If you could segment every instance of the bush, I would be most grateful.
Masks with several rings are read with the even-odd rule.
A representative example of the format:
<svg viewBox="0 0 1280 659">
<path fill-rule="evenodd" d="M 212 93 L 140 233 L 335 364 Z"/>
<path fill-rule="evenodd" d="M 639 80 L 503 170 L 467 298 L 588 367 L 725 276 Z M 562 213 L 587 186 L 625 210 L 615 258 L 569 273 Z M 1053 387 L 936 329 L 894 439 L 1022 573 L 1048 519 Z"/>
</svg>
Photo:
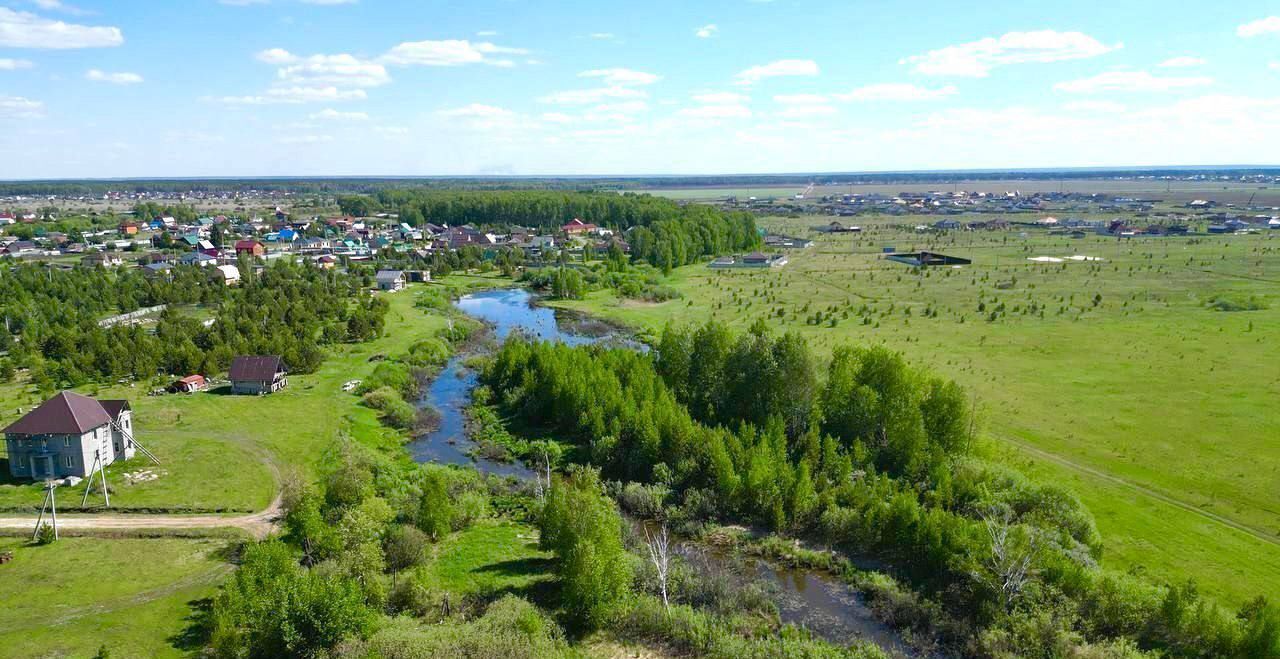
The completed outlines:
<svg viewBox="0 0 1280 659">
<path fill-rule="evenodd" d="M 1256 295 L 1232 294 L 1225 294 L 1212 297 L 1207 304 L 1211 308 L 1218 311 L 1232 312 L 1266 310 L 1269 306 L 1264 299 Z"/>
<path fill-rule="evenodd" d="M 36 534 L 36 543 L 39 545 L 48 545 L 52 543 L 56 540 L 56 534 L 52 526 L 47 522 L 41 524 Z"/>
<path fill-rule="evenodd" d="M 382 659 L 414 659 L 424 657 L 449 659 L 476 658 L 515 659 L 572 656 L 559 628 L 533 605 L 513 595 L 507 595 L 490 606 L 483 616 L 473 622 L 426 625 L 404 618 L 396 619 L 364 640 L 352 640 L 340 647 L 331 655 L 336 659 L 363 659 L 367 657 L 378 657 Z"/>
</svg>

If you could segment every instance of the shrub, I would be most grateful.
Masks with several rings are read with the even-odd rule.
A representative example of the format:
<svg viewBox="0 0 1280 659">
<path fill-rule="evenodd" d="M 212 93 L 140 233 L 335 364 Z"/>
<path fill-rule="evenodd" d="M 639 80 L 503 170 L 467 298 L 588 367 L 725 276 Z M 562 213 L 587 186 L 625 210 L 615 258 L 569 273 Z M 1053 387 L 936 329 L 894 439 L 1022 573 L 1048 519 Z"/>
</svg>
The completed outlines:
<svg viewBox="0 0 1280 659">
<path fill-rule="evenodd" d="M 1212 297 L 1207 304 L 1210 308 L 1218 311 L 1229 312 L 1266 310 L 1269 306 L 1264 299 L 1256 295 L 1232 294 L 1225 294 Z"/>
</svg>

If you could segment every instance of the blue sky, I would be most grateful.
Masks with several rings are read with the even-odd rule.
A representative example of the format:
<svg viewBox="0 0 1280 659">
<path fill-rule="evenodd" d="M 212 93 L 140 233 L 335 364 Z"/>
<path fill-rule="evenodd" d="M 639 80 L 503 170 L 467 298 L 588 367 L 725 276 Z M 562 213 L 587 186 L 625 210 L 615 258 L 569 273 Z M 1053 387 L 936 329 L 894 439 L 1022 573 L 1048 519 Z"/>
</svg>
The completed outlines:
<svg viewBox="0 0 1280 659">
<path fill-rule="evenodd" d="M 1277 164 L 1280 152 L 1280 6 L 1274 2 L 1179 3 L 1121 0 L 1062 3 L 984 2 L 980 4 L 833 0 L 589 2 L 338 0 L 0 0 L 0 178 L 309 175 L 682 174 L 1074 166 Z"/>
</svg>

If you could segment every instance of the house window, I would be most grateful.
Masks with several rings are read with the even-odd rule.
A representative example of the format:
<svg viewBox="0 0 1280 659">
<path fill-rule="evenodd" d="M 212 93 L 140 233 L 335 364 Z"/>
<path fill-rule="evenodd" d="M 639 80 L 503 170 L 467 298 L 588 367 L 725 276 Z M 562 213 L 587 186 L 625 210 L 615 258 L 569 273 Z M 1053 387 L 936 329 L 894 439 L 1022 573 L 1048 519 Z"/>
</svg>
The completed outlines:
<svg viewBox="0 0 1280 659">
<path fill-rule="evenodd" d="M 74 456 L 70 455 L 63 455 L 63 463 L 64 467 L 70 468 L 74 466 Z"/>
<path fill-rule="evenodd" d="M 15 463 L 18 468 L 25 468 L 26 464 L 26 456 L 22 455 L 17 455 L 15 458 Z"/>
<path fill-rule="evenodd" d="M 47 448 L 47 438 L 41 438 L 40 441 L 40 446 L 43 450 Z"/>
<path fill-rule="evenodd" d="M 63 440 L 64 447 L 71 447 L 72 445 L 72 438 L 69 436 L 65 436 Z"/>
</svg>

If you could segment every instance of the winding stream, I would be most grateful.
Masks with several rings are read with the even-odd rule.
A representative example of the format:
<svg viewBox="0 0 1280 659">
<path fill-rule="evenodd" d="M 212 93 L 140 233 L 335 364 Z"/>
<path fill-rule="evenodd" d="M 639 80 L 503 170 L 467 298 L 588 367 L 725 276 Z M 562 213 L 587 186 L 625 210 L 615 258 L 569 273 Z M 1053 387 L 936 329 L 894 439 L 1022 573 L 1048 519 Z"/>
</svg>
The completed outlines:
<svg viewBox="0 0 1280 659">
<path fill-rule="evenodd" d="M 778 605 L 782 621 L 807 628 L 828 641 L 840 643 L 868 640 L 897 656 L 913 656 L 909 646 L 895 630 L 876 619 L 860 593 L 826 574 L 782 567 L 763 560 L 743 556 L 698 543 L 681 542 L 678 550 L 690 566 L 702 573 L 724 575 L 740 587 L 752 582 L 763 582 Z M 440 412 L 439 427 L 408 445 L 415 461 L 475 466 L 481 472 L 524 479 L 533 477 L 533 472 L 522 464 L 491 461 L 472 453 L 476 445 L 467 435 L 465 411 L 478 375 L 464 365 L 464 356 L 454 356 L 426 391 L 420 404 L 430 404 Z M 532 295 L 524 289 L 502 289 L 465 295 L 455 304 L 460 310 L 492 326 L 500 342 L 516 331 L 532 338 L 560 341 L 572 346 L 611 341 L 637 346 L 601 325 L 580 322 L 572 331 L 554 309 L 532 305 Z"/>
</svg>

